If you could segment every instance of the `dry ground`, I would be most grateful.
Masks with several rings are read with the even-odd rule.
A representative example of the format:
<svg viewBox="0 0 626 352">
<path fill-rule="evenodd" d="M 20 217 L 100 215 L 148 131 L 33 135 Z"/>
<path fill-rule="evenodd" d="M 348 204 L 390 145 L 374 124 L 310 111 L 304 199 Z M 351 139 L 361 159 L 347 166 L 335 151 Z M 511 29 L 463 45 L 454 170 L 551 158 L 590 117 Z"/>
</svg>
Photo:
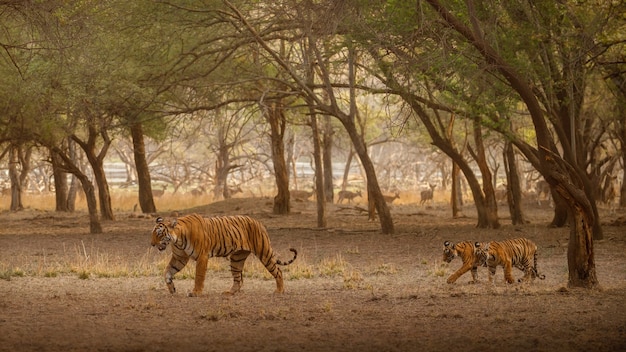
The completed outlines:
<svg viewBox="0 0 626 352">
<path fill-rule="evenodd" d="M 299 250 L 298 260 L 285 270 L 286 294 L 273 295 L 275 285 L 252 256 L 248 261 L 244 292 L 231 297 L 220 294 L 232 284 L 226 260 L 216 258 L 208 272 L 204 294 L 197 298 L 185 297 L 193 286 L 193 270 L 182 271 L 176 278 L 178 293 L 170 296 L 160 276 L 169 255 L 149 248 L 149 233 L 155 220 L 119 213 L 117 221 L 104 223 L 105 234 L 90 236 L 85 214 L 67 215 L 35 210 L 0 214 L 0 351 L 341 351 L 611 351 L 626 350 L 626 238 L 624 226 L 605 226 L 605 239 L 594 243 L 600 290 L 566 289 L 568 229 L 547 229 L 551 208 L 531 206 L 527 211 L 531 224 L 513 227 L 503 218 L 501 230 L 476 230 L 474 217 L 452 219 L 443 205 L 424 207 L 397 204 L 392 208 L 397 234 L 381 235 L 378 223 L 373 223 L 351 206 L 330 206 L 328 229 L 317 229 L 314 202 L 295 202 L 291 216 L 273 216 L 269 199 L 234 199 L 193 209 L 206 215 L 247 214 L 260 219 L 268 227 L 273 245 L 281 258 L 290 258 L 289 246 Z M 526 236 L 539 245 L 539 269 L 547 278 L 524 284 L 505 285 L 499 267 L 495 286 L 487 282 L 487 269 L 478 269 L 482 283 L 468 285 L 469 273 L 450 286 L 445 279 L 461 265 L 458 259 L 447 265 L 440 260 L 443 241 L 488 240 Z M 605 224 L 624 214 L 616 213 L 602 218 Z"/>
</svg>

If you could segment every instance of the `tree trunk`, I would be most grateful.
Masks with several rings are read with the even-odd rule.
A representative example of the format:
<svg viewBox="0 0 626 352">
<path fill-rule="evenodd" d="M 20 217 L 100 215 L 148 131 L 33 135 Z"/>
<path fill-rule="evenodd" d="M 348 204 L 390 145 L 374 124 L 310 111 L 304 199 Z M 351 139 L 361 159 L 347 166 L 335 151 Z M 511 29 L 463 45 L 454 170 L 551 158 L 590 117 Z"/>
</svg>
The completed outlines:
<svg viewBox="0 0 626 352">
<path fill-rule="evenodd" d="M 592 288 L 597 286 L 598 282 L 596 274 L 593 245 L 593 233 L 590 224 L 591 219 L 589 219 L 584 211 L 577 211 L 570 215 L 570 234 L 568 246 L 568 259 L 569 275 L 568 286 L 573 287 L 579 287 Z"/>
<path fill-rule="evenodd" d="M 273 209 L 273 214 L 288 214 L 290 211 L 289 186 L 289 179 L 285 157 L 284 145 L 283 141 L 285 130 L 286 120 L 281 102 L 269 102 L 265 107 L 265 114 L 271 129 L 271 144 L 272 158 L 277 189 L 277 194 L 274 198 Z"/>
<path fill-rule="evenodd" d="M 101 215 L 104 220 L 115 220 L 112 209 L 110 192 L 103 165 L 105 157 L 111 142 L 106 131 L 104 130 L 98 131 L 94 124 L 89 124 L 88 129 L 88 138 L 86 142 L 77 137 L 79 136 L 73 135 L 72 139 L 81 146 L 91 166 L 98 189 L 99 202 Z M 103 140 L 100 151 L 96 154 L 96 142 L 99 134 Z"/>
<path fill-rule="evenodd" d="M 509 209 L 511 220 L 513 225 L 523 224 L 527 222 L 524 217 L 521 205 L 522 196 L 521 195 L 521 190 L 519 174 L 515 157 L 515 152 L 511 141 L 506 141 L 503 153 L 507 182 L 507 202 Z"/>
<path fill-rule="evenodd" d="M 461 216 L 462 198 L 462 193 L 460 187 L 460 169 L 458 165 L 452 160 L 451 189 L 451 194 L 452 214 L 453 218 L 457 218 Z"/>
<path fill-rule="evenodd" d="M 98 234 L 103 232 L 98 214 L 97 201 L 93 185 L 89 180 L 89 178 L 84 174 L 73 160 L 58 147 L 52 147 L 51 150 L 59 156 L 63 161 L 63 168 L 77 177 L 80 181 L 86 198 L 90 222 L 90 234 Z"/>
<path fill-rule="evenodd" d="M 479 117 L 475 117 L 473 121 L 473 131 L 476 151 L 474 151 L 468 147 L 469 152 L 474 158 L 481 172 L 482 178 L 482 186 L 484 198 L 484 211 L 486 212 L 487 220 L 487 226 L 496 229 L 500 227 L 498 216 L 498 208 L 492 180 L 492 174 L 487 163 L 482 136 L 482 130 Z"/>
<path fill-rule="evenodd" d="M 318 127 L 316 114 L 311 102 L 310 102 L 311 124 L 313 141 L 314 151 L 315 173 L 315 186 L 317 210 L 317 226 L 320 228 L 324 228 L 327 226 L 327 222 L 325 214 L 325 203 L 326 205 L 324 182 L 324 170 L 322 163 L 320 136 Z"/>
<path fill-rule="evenodd" d="M 334 188 L 333 175 L 332 156 L 333 136 L 334 132 L 331 123 L 330 116 L 323 116 L 324 122 L 322 132 L 323 137 L 322 140 L 322 154 L 323 162 L 324 180 L 323 184 L 324 190 L 325 201 L 332 204 L 334 201 Z"/>
<path fill-rule="evenodd" d="M 23 210 L 22 197 L 22 188 L 19 175 L 18 166 L 20 162 L 19 159 L 19 148 L 13 144 L 9 148 L 9 175 L 11 187 L 11 196 L 10 211 L 18 211 Z"/>
<path fill-rule="evenodd" d="M 56 211 L 63 212 L 69 212 L 68 196 L 69 194 L 69 187 L 67 179 L 67 173 L 62 170 L 60 166 L 62 162 L 57 154 L 51 151 L 50 150 L 50 155 L 53 172 L 55 191 L 55 197 Z"/>
<path fill-rule="evenodd" d="M 139 202 L 142 213 L 156 213 L 156 208 L 152 194 L 151 183 L 151 176 L 149 170 L 145 149 L 143 129 L 141 122 L 131 123 L 130 129 L 133 145 L 133 150 L 135 166 L 137 172 L 138 194 Z"/>
</svg>

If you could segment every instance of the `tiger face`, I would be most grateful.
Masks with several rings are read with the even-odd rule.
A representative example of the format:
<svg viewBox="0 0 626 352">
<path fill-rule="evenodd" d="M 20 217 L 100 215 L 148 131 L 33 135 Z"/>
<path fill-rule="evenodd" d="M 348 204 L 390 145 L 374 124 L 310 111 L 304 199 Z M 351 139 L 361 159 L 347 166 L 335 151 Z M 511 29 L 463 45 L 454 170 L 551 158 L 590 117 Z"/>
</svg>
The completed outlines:
<svg viewBox="0 0 626 352">
<path fill-rule="evenodd" d="M 151 244 L 154 248 L 155 245 L 159 251 L 165 250 L 168 244 L 173 240 L 173 236 L 170 233 L 170 229 L 161 216 L 156 219 L 156 224 L 152 231 Z"/>
</svg>

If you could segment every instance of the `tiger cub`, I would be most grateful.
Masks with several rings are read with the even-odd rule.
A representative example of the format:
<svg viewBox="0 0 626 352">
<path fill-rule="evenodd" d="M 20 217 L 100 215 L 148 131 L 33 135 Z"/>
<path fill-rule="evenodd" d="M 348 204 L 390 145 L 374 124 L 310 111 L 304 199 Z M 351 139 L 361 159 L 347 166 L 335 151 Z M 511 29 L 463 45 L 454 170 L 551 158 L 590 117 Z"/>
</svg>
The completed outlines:
<svg viewBox="0 0 626 352">
<path fill-rule="evenodd" d="M 545 279 L 545 275 L 539 275 L 537 267 L 537 247 L 535 243 L 525 238 L 519 238 L 515 239 L 511 239 L 499 242 L 494 241 L 484 244 L 478 251 L 483 253 L 479 256 L 486 258 L 484 265 L 489 267 L 489 281 L 492 282 L 498 265 L 503 267 L 504 273 L 504 278 L 507 283 L 513 283 L 512 268 L 514 266 L 524 272 L 524 276 L 518 282 L 531 280 L 537 277 L 541 279 Z"/>
<path fill-rule="evenodd" d="M 470 283 L 478 282 L 477 273 L 477 267 L 483 265 L 486 260 L 486 252 L 478 250 L 481 248 L 481 243 L 477 242 L 473 243 L 469 241 L 460 242 L 455 244 L 445 240 L 443 251 L 443 260 L 448 263 L 449 263 L 457 256 L 462 259 L 462 266 L 446 280 L 448 284 L 453 283 L 462 275 L 471 270 L 472 276 L 472 280 Z"/>
</svg>

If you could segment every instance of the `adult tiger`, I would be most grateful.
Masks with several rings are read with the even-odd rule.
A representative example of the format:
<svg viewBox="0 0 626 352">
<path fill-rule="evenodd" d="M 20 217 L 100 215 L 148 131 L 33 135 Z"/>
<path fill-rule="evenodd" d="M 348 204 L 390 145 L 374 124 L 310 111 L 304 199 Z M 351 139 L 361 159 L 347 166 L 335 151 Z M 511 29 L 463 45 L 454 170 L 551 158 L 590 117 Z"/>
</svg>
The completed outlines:
<svg viewBox="0 0 626 352">
<path fill-rule="evenodd" d="M 494 276 L 498 265 L 502 266 L 504 271 L 504 278 L 507 283 L 513 283 L 512 268 L 514 266 L 521 270 L 526 274 L 517 282 L 527 281 L 536 277 L 541 279 L 545 279 L 545 275 L 539 275 L 537 267 L 537 247 L 535 243 L 528 239 L 524 238 L 519 238 L 515 239 L 511 239 L 499 242 L 493 241 L 482 246 L 478 251 L 485 252 L 481 256 L 487 259 L 484 264 L 489 267 L 489 281 L 492 282 Z"/>
<path fill-rule="evenodd" d="M 443 260 L 449 263 L 457 256 L 461 258 L 463 263 L 461 267 L 447 279 L 447 283 L 453 283 L 462 275 L 471 270 L 473 280 L 469 283 L 473 283 L 478 281 L 477 274 L 477 267 L 483 264 L 487 258 L 484 257 L 485 253 L 477 250 L 481 247 L 481 242 L 475 242 L 474 244 L 470 241 L 461 242 L 454 244 L 449 241 L 445 241 L 443 251 Z M 484 255 L 481 259 L 480 255 Z"/>
<path fill-rule="evenodd" d="M 297 258 L 297 251 L 291 247 L 294 256 L 290 261 L 284 262 L 277 260 L 272 248 L 266 228 L 258 221 L 246 216 L 228 216 L 209 218 L 204 218 L 196 214 L 191 214 L 166 223 L 161 217 L 156 219 L 156 224 L 152 232 L 151 244 L 161 251 L 165 250 L 168 244 L 172 243 L 172 256 L 165 270 L 165 281 L 170 293 L 176 292 L 172 277 L 184 268 L 190 258 L 196 260 L 195 286 L 189 297 L 200 295 L 203 289 L 207 266 L 209 257 L 229 257 L 234 283 L 230 290 L 224 293 L 234 294 L 240 290 L 243 282 L 242 273 L 245 261 L 250 253 L 254 253 L 276 280 L 276 293 L 282 293 L 284 289 L 282 272 L 278 266 L 291 264 Z"/>
</svg>

